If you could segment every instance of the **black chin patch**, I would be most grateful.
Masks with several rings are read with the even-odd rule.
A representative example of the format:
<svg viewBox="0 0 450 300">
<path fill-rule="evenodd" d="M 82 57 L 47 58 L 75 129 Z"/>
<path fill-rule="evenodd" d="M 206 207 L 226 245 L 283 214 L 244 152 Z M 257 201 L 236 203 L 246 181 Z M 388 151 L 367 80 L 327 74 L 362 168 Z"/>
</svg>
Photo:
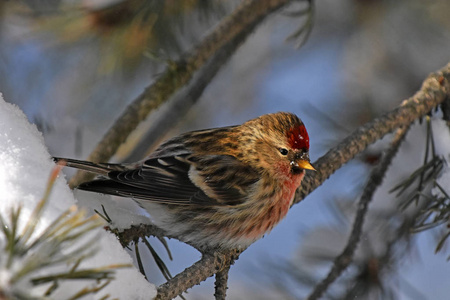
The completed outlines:
<svg viewBox="0 0 450 300">
<path fill-rule="evenodd" d="M 298 175 L 299 174 L 303 172 L 303 169 L 297 166 L 292 166 L 291 169 L 291 173 Z"/>
</svg>

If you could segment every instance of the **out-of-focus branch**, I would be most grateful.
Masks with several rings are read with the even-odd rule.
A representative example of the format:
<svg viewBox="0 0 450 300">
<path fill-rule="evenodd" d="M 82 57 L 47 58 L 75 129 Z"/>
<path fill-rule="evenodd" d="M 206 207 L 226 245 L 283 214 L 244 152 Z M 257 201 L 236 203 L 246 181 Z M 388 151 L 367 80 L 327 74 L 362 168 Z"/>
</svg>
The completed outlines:
<svg viewBox="0 0 450 300">
<path fill-rule="evenodd" d="M 360 127 L 349 136 L 319 159 L 313 164 L 317 172 L 307 174 L 302 182 L 301 188 L 297 190 L 296 197 L 293 203 L 298 203 L 319 186 L 332 174 L 344 164 L 363 151 L 370 145 L 395 129 L 403 126 L 407 126 L 416 120 L 422 117 L 439 105 L 448 97 L 450 97 L 450 63 L 443 68 L 435 73 L 430 74 L 423 83 L 421 89 L 412 97 L 402 103 L 402 105 L 378 118 Z"/>
<path fill-rule="evenodd" d="M 104 162 L 109 160 L 115 153 L 118 148 L 126 139 L 133 130 L 148 116 L 150 112 L 156 108 L 169 98 L 178 90 L 187 84 L 192 78 L 195 72 L 199 69 L 220 49 L 225 45 L 229 43 L 236 42 L 236 38 L 244 32 L 250 33 L 259 24 L 264 20 L 266 16 L 290 2 L 290 0 L 249 0 L 243 2 L 235 11 L 224 19 L 211 34 L 206 37 L 196 48 L 182 56 L 182 58 L 168 66 L 165 72 L 136 99 L 129 105 L 119 118 L 109 130 L 94 150 L 89 156 L 87 160 L 94 162 Z M 76 186 L 83 182 L 93 178 L 93 174 L 78 172 L 72 179 L 70 183 L 72 187 Z M 238 39 L 239 43 L 243 40 Z"/>
<path fill-rule="evenodd" d="M 376 190 L 381 184 L 386 172 L 399 148 L 407 132 L 409 127 L 402 127 L 397 130 L 390 147 L 384 155 L 378 165 L 372 170 L 367 183 L 365 187 L 358 203 L 354 223 L 347 244 L 340 255 L 335 258 L 333 265 L 327 276 L 322 281 L 316 285 L 314 289 L 307 299 L 312 300 L 319 299 L 328 288 L 340 275 L 348 266 L 353 259 L 353 256 L 359 243 L 366 213 L 367 213 L 369 203 L 370 203 Z"/>
<path fill-rule="evenodd" d="M 178 93 L 167 103 L 169 107 L 165 107 L 165 111 L 160 113 L 156 116 L 156 120 L 152 122 L 151 127 L 141 139 L 142 143 L 131 152 L 125 160 L 131 162 L 141 160 L 147 151 L 157 145 L 162 137 L 175 125 L 178 120 L 182 120 L 182 118 L 197 101 L 200 97 L 205 89 L 221 68 L 228 60 L 240 45 L 246 38 L 252 32 L 253 28 L 247 28 L 247 30 L 243 30 L 230 42 L 226 44 L 216 52 L 213 56 L 197 73 L 193 78 L 191 83 Z"/>
</svg>

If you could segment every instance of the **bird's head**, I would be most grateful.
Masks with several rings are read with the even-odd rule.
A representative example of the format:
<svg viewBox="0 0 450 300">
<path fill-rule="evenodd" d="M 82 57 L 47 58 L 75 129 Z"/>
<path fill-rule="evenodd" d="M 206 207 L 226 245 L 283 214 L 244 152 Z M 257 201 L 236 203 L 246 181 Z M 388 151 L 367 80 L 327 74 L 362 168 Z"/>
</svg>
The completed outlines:
<svg viewBox="0 0 450 300">
<path fill-rule="evenodd" d="M 309 155 L 309 137 L 306 129 L 302 121 L 295 115 L 291 113 L 280 112 L 278 113 L 264 115 L 251 121 L 251 128 L 255 129 L 252 134 L 254 135 L 255 149 L 260 161 L 268 167 L 271 166 L 280 171 L 291 174 L 300 174 L 306 169 L 311 170 L 315 170 L 310 162 Z"/>
</svg>

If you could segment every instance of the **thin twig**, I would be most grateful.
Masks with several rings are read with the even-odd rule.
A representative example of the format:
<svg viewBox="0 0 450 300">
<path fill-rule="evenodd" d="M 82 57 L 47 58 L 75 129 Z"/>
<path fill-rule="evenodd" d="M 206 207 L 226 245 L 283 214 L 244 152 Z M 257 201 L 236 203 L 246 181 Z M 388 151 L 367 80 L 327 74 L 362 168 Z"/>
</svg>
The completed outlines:
<svg viewBox="0 0 450 300">
<path fill-rule="evenodd" d="M 214 295 L 216 300 L 226 300 L 226 292 L 228 288 L 228 279 L 229 271 L 231 266 L 230 265 L 226 266 L 225 266 L 223 270 L 219 272 L 216 273 L 215 278 L 216 276 L 215 285 L 215 293 Z"/>
<path fill-rule="evenodd" d="M 367 212 L 369 203 L 370 203 L 376 190 L 381 184 L 386 172 L 399 148 L 399 147 L 407 132 L 409 127 L 404 127 L 398 129 L 391 143 L 391 146 L 383 156 L 379 164 L 373 168 L 369 177 L 369 180 L 365 187 L 362 195 L 358 203 L 356 214 L 352 230 L 347 243 L 341 254 L 335 258 L 333 265 L 327 276 L 320 283 L 316 285 L 313 291 L 307 299 L 312 300 L 319 299 L 321 296 L 328 288 L 340 275 L 348 266 L 351 262 L 360 239 L 364 222 L 365 216 Z"/>
<path fill-rule="evenodd" d="M 94 162 L 106 162 L 113 156 L 118 148 L 126 139 L 133 130 L 156 108 L 171 97 L 175 92 L 187 84 L 192 78 L 195 72 L 201 68 L 214 54 L 225 45 L 233 41 L 244 32 L 249 32 L 253 30 L 264 20 L 266 16 L 290 2 L 290 0 L 250 0 L 245 1 L 219 24 L 214 31 L 210 34 L 192 51 L 185 54 L 178 61 L 171 63 L 161 75 L 153 84 L 146 88 L 142 94 L 130 104 L 115 123 L 108 131 L 90 155 L 87 160 Z M 85 181 L 89 180 L 93 178 L 93 174 L 79 172 L 70 180 L 70 185 L 74 187 Z"/>
</svg>

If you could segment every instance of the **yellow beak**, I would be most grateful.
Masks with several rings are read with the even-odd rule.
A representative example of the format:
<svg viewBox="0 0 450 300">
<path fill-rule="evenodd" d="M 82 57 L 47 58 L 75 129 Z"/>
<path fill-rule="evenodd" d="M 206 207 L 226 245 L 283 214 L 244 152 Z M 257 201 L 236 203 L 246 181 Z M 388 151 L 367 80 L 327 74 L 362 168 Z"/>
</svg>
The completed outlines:
<svg viewBox="0 0 450 300">
<path fill-rule="evenodd" d="M 316 171 L 316 169 L 312 166 L 310 162 L 306 160 L 298 160 L 297 163 L 300 168 L 305 169 Z"/>
</svg>

